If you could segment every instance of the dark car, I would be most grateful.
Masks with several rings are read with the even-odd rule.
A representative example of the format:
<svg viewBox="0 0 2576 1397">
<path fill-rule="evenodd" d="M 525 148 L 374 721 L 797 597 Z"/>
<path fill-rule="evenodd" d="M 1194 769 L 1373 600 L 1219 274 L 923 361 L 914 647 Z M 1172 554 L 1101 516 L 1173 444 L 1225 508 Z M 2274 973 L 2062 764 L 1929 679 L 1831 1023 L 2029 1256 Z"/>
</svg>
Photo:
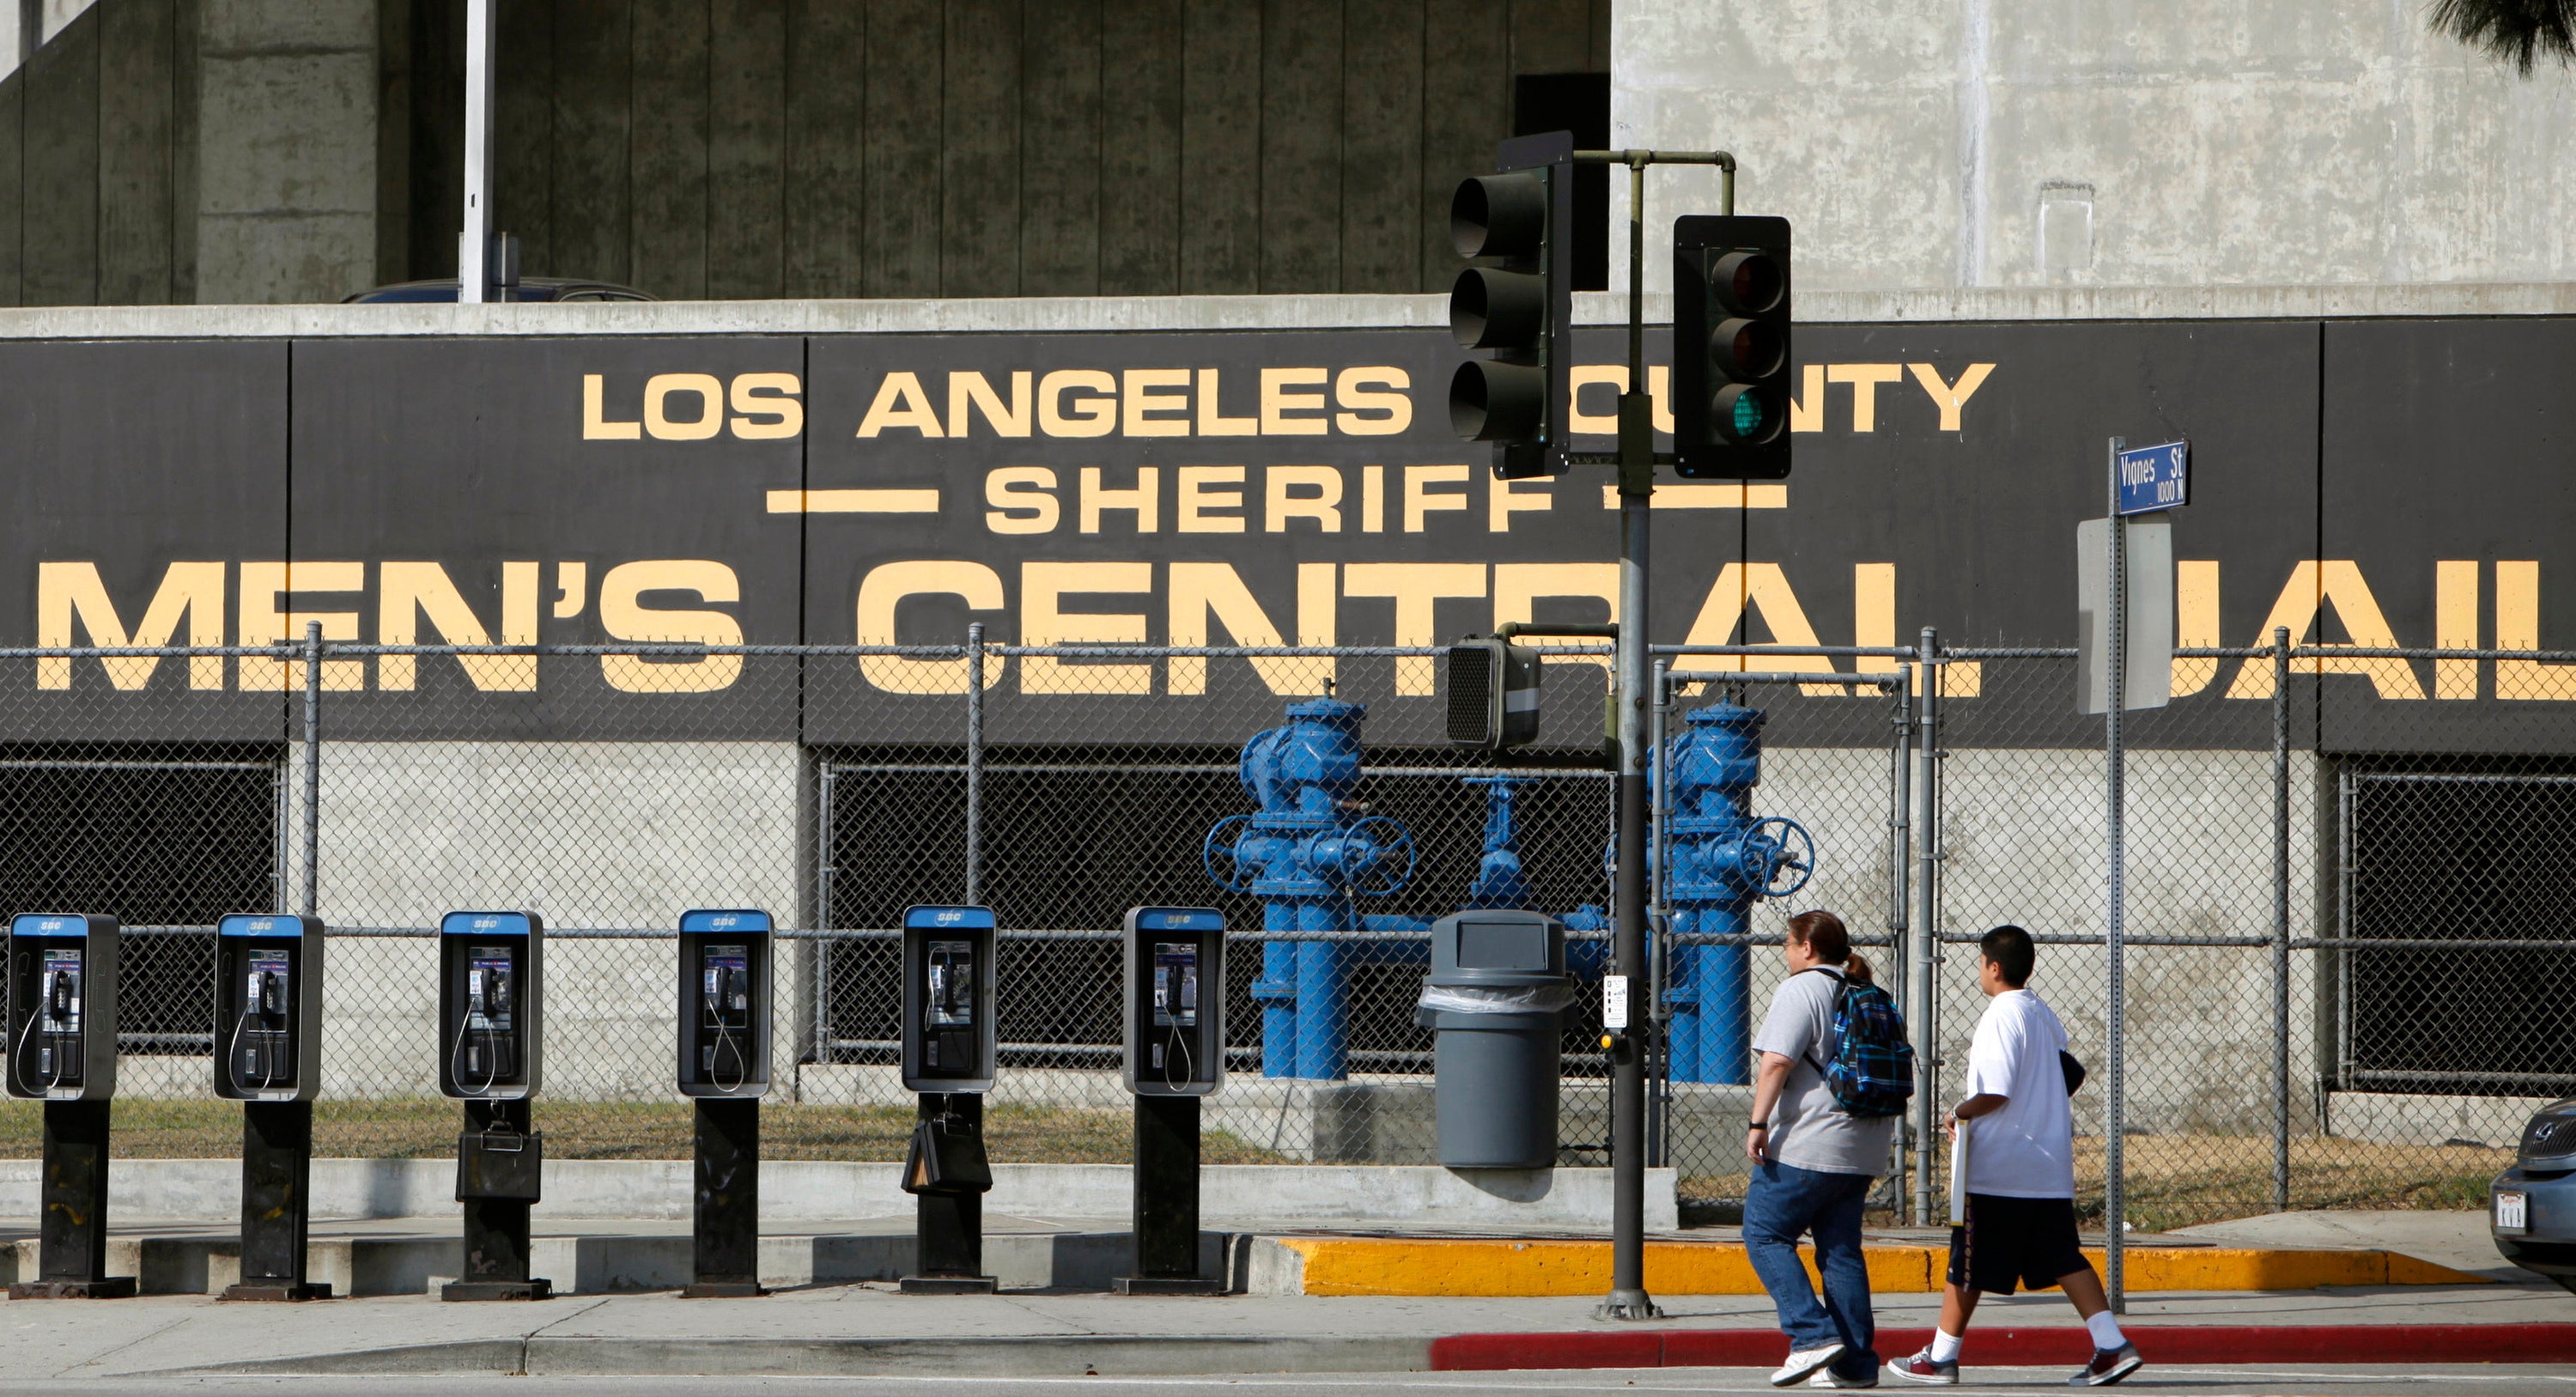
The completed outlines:
<svg viewBox="0 0 2576 1397">
<path fill-rule="evenodd" d="M 511 300 L 521 302 L 647 302 L 657 299 L 631 287 L 577 278 L 525 277 L 512 289 Z M 350 295 L 342 303 L 456 303 L 459 281 L 454 277 L 393 284 Z"/>
<path fill-rule="evenodd" d="M 2521 1136 L 2515 1164 L 2490 1184 L 2491 1233 L 2502 1256 L 2517 1266 L 2545 1275 L 2576 1292 L 2576 1096 L 2551 1103 L 2531 1118 Z"/>
</svg>

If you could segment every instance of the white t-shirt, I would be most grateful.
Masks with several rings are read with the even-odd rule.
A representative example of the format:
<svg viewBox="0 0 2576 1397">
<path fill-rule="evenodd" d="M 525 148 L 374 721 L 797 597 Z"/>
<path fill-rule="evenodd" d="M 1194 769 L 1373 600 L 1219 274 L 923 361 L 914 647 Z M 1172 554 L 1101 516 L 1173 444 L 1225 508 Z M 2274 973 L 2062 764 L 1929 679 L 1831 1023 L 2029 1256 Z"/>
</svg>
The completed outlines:
<svg viewBox="0 0 2576 1397">
<path fill-rule="evenodd" d="M 1964 1090 L 1967 1096 L 1991 1094 L 2006 1097 L 2006 1105 L 1968 1123 L 1968 1193 L 2025 1198 L 2071 1198 L 2074 1193 L 2071 1115 L 2059 1054 L 2069 1042 L 2057 1015 L 2037 996 L 2024 988 L 1993 995 L 1975 1031 Z"/>
</svg>

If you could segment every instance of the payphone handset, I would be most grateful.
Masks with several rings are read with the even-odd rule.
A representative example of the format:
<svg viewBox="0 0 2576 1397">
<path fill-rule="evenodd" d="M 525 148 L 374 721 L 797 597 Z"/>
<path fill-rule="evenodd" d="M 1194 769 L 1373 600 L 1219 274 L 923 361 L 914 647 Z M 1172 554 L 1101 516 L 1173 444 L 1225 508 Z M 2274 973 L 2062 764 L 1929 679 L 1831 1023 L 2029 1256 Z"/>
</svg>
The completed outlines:
<svg viewBox="0 0 2576 1397">
<path fill-rule="evenodd" d="M 214 1007 L 216 1094 L 225 1099 L 268 1101 L 312 1100 L 317 1090 L 324 928 L 319 919 L 285 914 L 233 914 L 222 917 L 217 924 Z"/>
<path fill-rule="evenodd" d="M 903 1010 L 901 1064 L 905 1088 L 918 1092 L 983 1092 L 994 1081 L 996 920 L 989 909 L 970 906 L 915 906 L 904 913 Z"/>
<path fill-rule="evenodd" d="M 100 1100 L 112 1095 L 116 1063 L 115 984 L 118 953 L 117 923 L 111 918 L 71 914 L 31 914 L 13 918 L 9 927 L 7 1085 L 11 1096 L 52 1100 Z"/>
<path fill-rule="evenodd" d="M 1128 1090 L 1143 1095 L 1205 1095 L 1217 1089 L 1223 1079 L 1223 1014 L 1225 930 L 1222 915 L 1213 909 L 1142 907 L 1127 912 L 1124 934 L 1125 967 L 1124 1066 Z"/>
<path fill-rule="evenodd" d="M 440 1089 L 453 1099 L 516 1100 L 533 1095 L 538 1083 L 540 1057 L 542 921 L 536 914 L 520 912 L 451 912 L 442 919 L 440 930 L 441 990 Z"/>
<path fill-rule="evenodd" d="M 691 910 L 681 916 L 676 1081 L 683 1095 L 691 1097 L 754 1098 L 764 1095 L 769 1084 L 772 1034 L 771 979 L 773 925 L 768 913 L 755 910 Z"/>
</svg>

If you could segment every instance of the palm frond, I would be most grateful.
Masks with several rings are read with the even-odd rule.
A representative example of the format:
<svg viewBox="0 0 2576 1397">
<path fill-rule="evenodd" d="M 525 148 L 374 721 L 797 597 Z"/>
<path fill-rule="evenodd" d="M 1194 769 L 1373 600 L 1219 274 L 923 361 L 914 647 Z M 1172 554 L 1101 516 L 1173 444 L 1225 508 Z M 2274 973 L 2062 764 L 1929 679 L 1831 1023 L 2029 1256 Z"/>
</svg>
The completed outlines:
<svg viewBox="0 0 2576 1397">
<path fill-rule="evenodd" d="M 2436 0 L 2430 16 L 2431 28 L 2513 65 L 2522 76 L 2530 76 L 2539 57 L 2553 58 L 2563 66 L 2576 63 L 2576 0 Z"/>
</svg>

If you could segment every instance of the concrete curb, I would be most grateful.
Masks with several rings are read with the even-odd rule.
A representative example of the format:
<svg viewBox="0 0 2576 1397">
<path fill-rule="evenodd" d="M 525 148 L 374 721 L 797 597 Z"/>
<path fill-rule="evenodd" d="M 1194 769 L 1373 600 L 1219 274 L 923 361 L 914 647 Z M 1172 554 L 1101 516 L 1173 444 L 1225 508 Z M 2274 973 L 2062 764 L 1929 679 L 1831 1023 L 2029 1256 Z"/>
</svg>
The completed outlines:
<svg viewBox="0 0 2576 1397">
<path fill-rule="evenodd" d="M 1432 1341 L 1418 1338 L 1356 1337 L 1211 1336 L 1182 1338 L 1104 1335 L 1052 1335 L 959 1339 L 726 1339 L 654 1340 L 567 1337 L 416 1345 L 167 1370 L 171 1374 L 375 1375 L 492 1373 L 514 1375 L 862 1376 L 916 1372 L 989 1377 L 1170 1376 L 1217 1374 L 1427 1371 Z"/>
<path fill-rule="evenodd" d="M 1776 1330 L 1646 1330 L 1463 1334 L 1430 1339 L 1392 1337 L 1047 1335 L 966 1339 L 652 1340 L 564 1337 L 424 1344 L 169 1370 L 173 1374 L 363 1375 L 412 1374 L 787 1376 L 861 1376 L 919 1372 L 992 1377 L 1120 1376 L 1772 1366 L 1786 1354 L 1786 1341 Z M 2576 1363 L 2576 1324 L 2206 1326 L 2137 1324 L 2131 1331 L 2150 1363 Z M 2090 1338 L 2082 1328 L 1998 1327 L 1971 1330 L 1963 1360 L 1979 1367 L 2075 1366 L 2090 1353 Z M 1883 1355 L 1902 1355 L 1928 1343 L 1929 1329 L 1879 1330 L 1877 1346 Z"/>
<path fill-rule="evenodd" d="M 2265 1326 L 2173 1326 L 2138 1324 L 2128 1329 L 2150 1366 L 2175 1363 L 2576 1363 L 2576 1324 L 2416 1324 Z M 1762 1367 L 1776 1365 L 1787 1355 L 1787 1340 L 1775 1330 L 1728 1330 L 1469 1334 L 1432 1340 L 1430 1362 L 1434 1371 L 1682 1367 Z M 1972 1328 L 1966 1339 L 1962 1366 L 2077 1366 L 2091 1353 L 2091 1338 L 2083 1328 Z M 1874 1344 L 1883 1357 L 1903 1356 L 1929 1344 L 1930 1329 L 1880 1329 Z"/>
<path fill-rule="evenodd" d="M 1608 1242 L 1287 1237 L 1266 1240 L 1299 1258 L 1295 1293 L 1318 1296 L 1570 1297 L 1599 1295 L 1609 1287 L 1610 1249 Z M 2126 1286 L 2132 1292 L 2303 1290 L 2322 1286 L 2489 1285 L 2493 1280 L 2381 1250 L 2214 1247 L 2133 1247 L 2126 1250 Z M 1650 1293 L 1677 1295 L 1758 1295 L 1765 1292 L 1741 1245 L 1731 1242 L 1648 1241 L 1645 1251 L 1645 1282 Z M 1928 1245 L 1874 1245 L 1864 1248 L 1871 1286 L 1876 1293 L 1921 1294 L 1941 1290 L 1947 1248 Z M 2087 1252 L 2098 1268 L 2103 1258 L 2097 1250 Z"/>
</svg>

